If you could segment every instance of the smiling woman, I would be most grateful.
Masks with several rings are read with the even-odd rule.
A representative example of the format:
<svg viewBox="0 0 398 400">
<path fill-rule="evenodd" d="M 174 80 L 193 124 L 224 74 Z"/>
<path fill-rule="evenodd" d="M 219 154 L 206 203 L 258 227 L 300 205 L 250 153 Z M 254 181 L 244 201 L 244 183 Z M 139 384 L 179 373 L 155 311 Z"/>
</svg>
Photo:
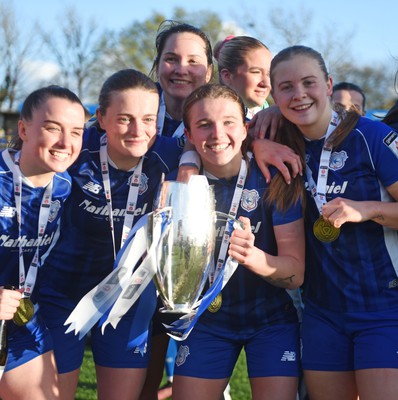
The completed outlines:
<svg viewBox="0 0 398 400">
<path fill-rule="evenodd" d="M 271 62 L 271 75 L 273 96 L 283 115 L 280 131 L 281 138 L 288 139 L 305 151 L 307 199 L 305 226 L 307 244 L 306 261 L 306 279 L 304 283 L 305 303 L 302 326 L 302 358 L 304 374 L 310 397 L 316 399 L 395 398 L 398 388 L 398 361 L 396 355 L 396 334 L 398 330 L 397 290 L 398 208 L 398 161 L 397 154 L 398 134 L 386 124 L 363 117 L 353 110 L 339 116 L 333 109 L 330 100 L 332 82 L 321 54 L 314 49 L 304 46 L 291 46 L 279 52 Z M 329 190 L 333 187 L 344 188 L 344 196 L 340 196 L 341 190 Z"/>
<path fill-rule="evenodd" d="M 210 42 L 206 34 L 199 29 L 191 25 L 172 21 L 165 21 L 160 25 L 156 41 L 156 48 L 157 52 L 151 73 L 156 73 L 159 84 L 161 99 L 158 124 L 159 134 L 171 136 L 175 135 L 182 136 L 183 132 L 181 123 L 182 117 L 182 108 L 184 100 L 193 90 L 209 81 L 212 74 L 212 50 Z M 170 129 L 170 125 L 175 127 Z"/>
<path fill-rule="evenodd" d="M 181 400 L 221 399 L 242 349 L 246 351 L 248 372 L 254 400 L 263 398 L 265 393 L 272 398 L 291 400 L 296 397 L 299 372 L 299 333 L 298 316 L 292 300 L 286 289 L 296 289 L 301 285 L 304 277 L 304 242 L 302 213 L 300 199 L 304 191 L 297 194 L 298 201 L 293 200 L 285 206 L 279 202 L 269 201 L 267 184 L 251 153 L 247 152 L 245 116 L 245 108 L 240 96 L 228 86 L 219 84 L 207 84 L 196 89 L 184 102 L 184 120 L 187 138 L 195 147 L 200 156 L 203 167 L 202 173 L 214 189 L 216 201 L 216 210 L 239 219 L 243 228 L 228 232 L 229 223 L 218 225 L 214 257 L 218 266 L 210 266 L 209 285 L 213 285 L 219 276 L 223 276 L 222 289 L 216 299 L 200 317 L 190 335 L 179 344 L 173 384 L 173 399 Z M 230 267 L 221 268 L 228 255 L 240 263 L 231 273 Z"/>
<path fill-rule="evenodd" d="M 270 93 L 271 87 L 269 74 L 272 55 L 267 46 L 257 39 L 247 36 L 239 36 L 233 37 L 229 36 L 223 41 L 218 43 L 215 47 L 215 56 L 217 60 L 219 77 L 220 82 L 225 84 L 234 89 L 242 98 L 249 112 L 249 118 L 261 109 L 268 107 L 267 98 Z"/>
<path fill-rule="evenodd" d="M 0 228 L 7 240 L 3 239 L 0 248 L 0 259 L 2 267 L 0 271 L 0 319 L 9 320 L 8 329 L 9 350 L 7 364 L 0 385 L 0 397 L 20 399 L 26 396 L 26 386 L 19 384 L 28 374 L 31 380 L 29 387 L 29 395 L 36 399 L 59 399 L 59 391 L 57 374 L 50 335 L 41 318 L 41 312 L 37 305 L 37 291 L 34 291 L 39 268 L 42 264 L 42 258 L 49 250 L 53 243 L 65 202 L 71 191 L 71 177 L 65 171 L 76 159 L 80 152 L 85 118 L 84 108 L 76 95 L 67 89 L 56 86 L 50 86 L 33 91 L 25 100 L 18 126 L 19 141 L 14 147 L 3 150 L 0 154 L 0 185 L 2 189 L 0 196 Z M 12 285 L 19 290 L 3 289 L 5 285 Z"/>
</svg>

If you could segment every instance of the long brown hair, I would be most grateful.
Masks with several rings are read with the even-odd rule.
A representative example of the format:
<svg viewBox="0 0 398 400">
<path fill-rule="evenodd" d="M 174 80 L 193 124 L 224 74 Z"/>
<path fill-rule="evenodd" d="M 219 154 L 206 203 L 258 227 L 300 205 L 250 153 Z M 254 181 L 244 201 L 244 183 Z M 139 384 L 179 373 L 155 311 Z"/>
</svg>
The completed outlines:
<svg viewBox="0 0 398 400">
<path fill-rule="evenodd" d="M 279 172 L 271 182 L 268 193 L 268 201 L 276 203 L 278 208 L 284 209 L 289 204 L 296 202 L 301 198 L 304 199 L 304 186 L 302 181 L 299 177 L 293 180 L 291 184 L 287 185 Z M 273 74 L 276 66 L 281 62 L 289 60 L 296 56 L 303 56 L 314 59 L 323 73 L 325 80 L 328 80 L 329 76 L 325 63 L 320 53 L 309 47 L 296 45 L 286 48 L 278 53 L 272 60 L 270 73 L 271 81 L 271 86 L 273 86 Z M 292 123 L 283 116 L 278 130 L 276 140 L 280 143 L 289 146 L 300 156 L 302 164 L 305 169 L 305 143 L 303 135 L 296 125 Z M 328 141 L 331 147 L 338 148 L 341 144 L 355 127 L 360 117 L 360 115 L 354 111 L 348 111 L 346 114 L 341 116 L 342 120 L 332 134 Z"/>
</svg>

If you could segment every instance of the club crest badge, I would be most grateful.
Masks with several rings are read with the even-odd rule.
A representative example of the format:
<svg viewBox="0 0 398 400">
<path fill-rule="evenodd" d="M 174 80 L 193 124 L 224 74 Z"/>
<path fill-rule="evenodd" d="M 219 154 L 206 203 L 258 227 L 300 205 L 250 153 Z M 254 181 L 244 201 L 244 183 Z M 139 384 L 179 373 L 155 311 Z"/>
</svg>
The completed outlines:
<svg viewBox="0 0 398 400">
<path fill-rule="evenodd" d="M 148 178 L 145 173 L 141 173 L 141 175 L 139 185 L 139 195 L 141 195 L 147 191 L 148 189 Z M 131 185 L 131 181 L 135 175 L 134 174 L 130 176 L 127 183 L 129 185 Z"/>
<path fill-rule="evenodd" d="M 333 152 L 330 159 L 329 168 L 334 171 L 342 169 L 344 167 L 345 163 L 348 158 L 346 151 L 343 151 L 339 152 Z"/>
<path fill-rule="evenodd" d="M 189 352 L 189 347 L 185 345 L 181 345 L 179 348 L 176 358 L 176 365 L 179 366 L 185 363 L 186 359 L 190 353 Z"/>
<path fill-rule="evenodd" d="M 246 189 L 244 189 L 242 195 L 241 202 L 241 206 L 244 210 L 249 212 L 254 210 L 257 208 L 258 202 L 258 201 L 260 197 L 258 193 L 255 189 L 250 190 Z"/>
<path fill-rule="evenodd" d="M 48 220 L 50 222 L 52 222 L 57 218 L 61 205 L 59 200 L 56 200 L 51 202 L 49 215 Z"/>
<path fill-rule="evenodd" d="M 147 191 L 148 189 L 148 178 L 145 173 L 142 173 L 141 175 L 141 179 L 139 189 L 139 194 L 141 195 Z"/>
</svg>

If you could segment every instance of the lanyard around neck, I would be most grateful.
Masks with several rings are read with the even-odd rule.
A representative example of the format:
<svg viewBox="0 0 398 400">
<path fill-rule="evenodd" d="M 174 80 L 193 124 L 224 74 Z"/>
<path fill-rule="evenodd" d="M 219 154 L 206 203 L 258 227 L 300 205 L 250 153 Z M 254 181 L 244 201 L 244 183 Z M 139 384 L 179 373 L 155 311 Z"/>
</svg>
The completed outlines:
<svg viewBox="0 0 398 400">
<path fill-rule="evenodd" d="M 328 140 L 340 121 L 337 113 L 333 111 L 331 119 L 328 126 L 327 133 L 326 133 L 320 159 L 319 169 L 317 182 L 316 185 L 313 178 L 311 169 L 309 167 L 307 163 L 306 168 L 306 174 L 311 194 L 314 199 L 316 205 L 320 215 L 322 214 L 322 208 L 326 203 L 326 191 L 330 160 L 332 152 L 332 148 Z"/>
<path fill-rule="evenodd" d="M 14 163 L 12 172 L 13 176 L 14 195 L 16 206 L 16 211 L 18 224 L 19 238 L 19 288 L 24 290 L 23 297 L 29 298 L 34 288 L 37 276 L 37 272 L 40 260 L 40 247 L 46 228 L 50 213 L 50 209 L 53 189 L 53 178 L 51 181 L 46 187 L 43 195 L 41 201 L 39 216 L 38 221 L 37 245 L 35 253 L 29 267 L 25 282 L 25 271 L 22 241 L 22 175 L 19 164 L 20 152 L 17 152 L 14 157 Z"/>
<path fill-rule="evenodd" d="M 239 206 L 247 176 L 247 166 L 246 162 L 244 158 L 242 158 L 241 163 L 239 174 L 238 176 L 228 214 L 228 218 L 225 225 L 224 229 L 222 242 L 220 248 L 218 257 L 216 262 L 216 266 L 213 265 L 209 275 L 209 280 L 211 286 L 215 278 L 222 268 L 224 264 L 227 254 L 230 238 L 232 231 L 232 225 L 236 218 L 238 212 Z M 250 151 L 248 154 L 249 162 L 253 155 Z"/>
<path fill-rule="evenodd" d="M 143 161 L 144 157 L 141 158 L 130 179 L 129 188 L 125 210 L 125 214 L 120 247 L 122 247 L 127 238 L 130 231 L 133 225 L 134 218 L 137 202 L 142 171 Z M 100 156 L 101 170 L 104 190 L 106 199 L 113 246 L 114 258 L 116 260 L 116 250 L 114 230 L 113 212 L 110 180 L 108 164 L 107 138 L 105 133 L 101 138 Z"/>
</svg>

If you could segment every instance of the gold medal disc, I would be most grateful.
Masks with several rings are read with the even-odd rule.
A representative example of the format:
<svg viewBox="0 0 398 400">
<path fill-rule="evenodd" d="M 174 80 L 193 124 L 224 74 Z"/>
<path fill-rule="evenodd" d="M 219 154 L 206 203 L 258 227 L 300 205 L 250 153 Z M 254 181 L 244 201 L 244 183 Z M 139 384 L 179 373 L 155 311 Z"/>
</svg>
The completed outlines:
<svg viewBox="0 0 398 400">
<path fill-rule="evenodd" d="M 15 314 L 14 313 L 13 321 L 16 325 L 21 326 L 23 326 L 27 324 L 32 318 L 34 314 L 34 306 L 32 302 L 29 298 L 23 298 L 20 300 L 20 304 Z"/>
<path fill-rule="evenodd" d="M 213 313 L 217 312 L 220 308 L 222 304 L 222 295 L 220 292 L 213 300 L 210 305 L 209 304 L 208 310 Z"/>
<path fill-rule="evenodd" d="M 313 227 L 313 231 L 316 238 L 321 241 L 324 242 L 332 242 L 336 240 L 339 236 L 340 232 L 340 228 L 337 228 L 333 226 L 330 222 L 326 221 L 321 217 L 319 217 L 315 222 Z"/>
</svg>

